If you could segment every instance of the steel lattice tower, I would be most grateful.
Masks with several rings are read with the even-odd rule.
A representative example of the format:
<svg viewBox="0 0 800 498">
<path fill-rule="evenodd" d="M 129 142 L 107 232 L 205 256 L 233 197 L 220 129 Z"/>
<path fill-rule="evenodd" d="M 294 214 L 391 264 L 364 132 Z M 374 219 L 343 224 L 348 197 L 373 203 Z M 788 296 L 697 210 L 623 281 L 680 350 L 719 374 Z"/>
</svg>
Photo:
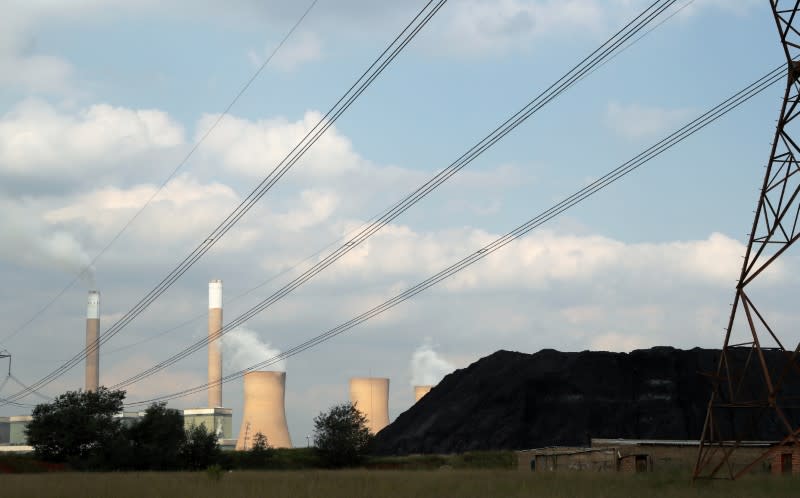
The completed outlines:
<svg viewBox="0 0 800 498">
<path fill-rule="evenodd" d="M 759 278 L 768 278 L 767 271 L 800 237 L 800 163 L 800 147 L 796 141 L 800 133 L 793 133 L 798 124 L 796 119 L 800 113 L 800 63 L 795 61 L 800 53 L 800 21 L 797 14 L 800 9 L 800 0 L 769 0 L 787 62 L 787 84 L 749 240 L 736 290 L 717 371 L 710 375 L 712 389 L 693 478 L 720 477 L 737 478 L 771 458 L 774 454 L 800 450 L 800 341 L 795 348 L 796 329 L 788 344 L 782 341 L 778 330 L 769 324 L 765 313 L 769 303 L 760 301 L 761 311 L 752 298 L 758 291 Z M 749 442 L 766 434 L 779 443 L 760 449 Z"/>
</svg>

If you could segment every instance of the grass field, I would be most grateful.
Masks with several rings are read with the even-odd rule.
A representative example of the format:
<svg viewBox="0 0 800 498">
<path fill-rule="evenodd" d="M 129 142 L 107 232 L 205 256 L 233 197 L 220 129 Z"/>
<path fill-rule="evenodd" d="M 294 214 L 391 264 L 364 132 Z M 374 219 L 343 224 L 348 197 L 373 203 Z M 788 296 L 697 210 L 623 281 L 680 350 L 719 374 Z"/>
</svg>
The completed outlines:
<svg viewBox="0 0 800 498">
<path fill-rule="evenodd" d="M 292 498 L 316 497 L 339 498 L 421 497 L 510 497 L 610 497 L 676 497 L 760 497 L 797 496 L 800 480 L 793 478 L 754 477 L 735 482 L 722 481 L 704 482 L 692 486 L 686 475 L 662 473 L 635 475 L 577 473 L 537 474 L 515 471 L 455 470 L 419 471 L 347 470 L 343 471 L 244 471 L 225 473 L 220 480 L 213 480 L 205 473 L 53 473 L 0 475 L 0 494 L 3 498 L 18 497 L 112 497 L 116 498 L 167 497 L 269 497 Z"/>
</svg>

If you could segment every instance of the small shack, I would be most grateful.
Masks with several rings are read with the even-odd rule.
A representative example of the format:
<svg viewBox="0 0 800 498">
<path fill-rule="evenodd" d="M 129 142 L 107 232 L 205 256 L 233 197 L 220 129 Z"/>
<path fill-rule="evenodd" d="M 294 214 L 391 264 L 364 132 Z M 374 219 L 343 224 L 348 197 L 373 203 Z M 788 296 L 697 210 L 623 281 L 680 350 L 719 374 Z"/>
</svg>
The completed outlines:
<svg viewBox="0 0 800 498">
<path fill-rule="evenodd" d="M 578 471 L 582 470 L 597 471 L 613 471 L 617 469 L 617 454 L 613 448 L 594 449 L 588 448 L 549 447 L 545 448 L 517 451 L 518 470 L 543 471 Z"/>
</svg>

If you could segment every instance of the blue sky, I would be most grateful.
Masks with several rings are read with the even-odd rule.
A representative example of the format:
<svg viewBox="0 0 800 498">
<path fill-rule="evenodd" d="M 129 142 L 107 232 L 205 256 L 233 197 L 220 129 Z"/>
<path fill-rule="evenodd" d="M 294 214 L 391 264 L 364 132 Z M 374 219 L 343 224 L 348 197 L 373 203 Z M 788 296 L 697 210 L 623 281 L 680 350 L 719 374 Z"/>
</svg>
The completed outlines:
<svg viewBox="0 0 800 498">
<path fill-rule="evenodd" d="M 302 442 L 316 413 L 346 396 L 347 377 L 371 373 L 392 377 L 392 415 L 410 404 L 411 357 L 420 347 L 432 347 L 456 369 L 501 348 L 533 352 L 541 348 L 626 350 L 657 345 L 718 347 L 782 94 L 778 85 L 524 240 L 383 317 L 287 362 L 287 410 L 294 439 Z M 220 113 L 306 7 L 297 2 L 169 3 L 83 0 L 67 3 L 10 1 L 0 27 L 0 201 L 5 211 L 0 266 L 6 282 L 0 309 L 12 329 L 30 316 L 108 242 L 175 166 L 216 113 Z M 506 1 L 451 1 L 299 164 L 224 241 L 145 314 L 108 344 L 109 350 L 142 340 L 204 311 L 206 280 L 223 278 L 228 318 L 268 295 L 289 275 L 237 302 L 227 301 L 350 231 L 444 167 L 586 55 L 646 5 L 637 0 Z M 247 325 L 269 347 L 279 351 L 328 329 L 435 272 L 524 221 L 614 167 L 778 65 L 783 58 L 767 2 L 698 0 L 559 98 L 364 246 Z M 342 93 L 423 3 L 322 1 L 169 186 L 95 266 L 96 282 L 76 285 L 46 314 L 4 345 L 15 355 L 15 375 L 31 382 L 82 348 L 85 293 L 90 284 L 101 289 L 104 329 L 129 308 L 205 236 Z M 161 339 L 103 357 L 103 379 L 119 382 L 203 335 L 203 319 Z M 135 400 L 203 383 L 204 354 L 197 354 L 128 393 Z M 794 281 L 790 259 L 763 284 L 764 296 L 780 296 Z M 80 386 L 82 372 L 76 369 L 45 390 L 51 394 Z M 795 318 L 790 304 L 777 297 L 770 305 L 786 324 Z M 226 385 L 225 398 L 238 411 L 241 384 Z M 200 397 L 177 402 L 175 407 L 203 404 Z"/>
</svg>

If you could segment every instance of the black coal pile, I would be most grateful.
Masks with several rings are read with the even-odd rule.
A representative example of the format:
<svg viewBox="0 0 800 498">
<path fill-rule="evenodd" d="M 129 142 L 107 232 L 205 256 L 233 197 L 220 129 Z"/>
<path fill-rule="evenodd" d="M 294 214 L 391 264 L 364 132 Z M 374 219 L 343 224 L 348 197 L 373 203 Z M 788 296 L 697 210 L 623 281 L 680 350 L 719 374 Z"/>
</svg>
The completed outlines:
<svg viewBox="0 0 800 498">
<path fill-rule="evenodd" d="M 700 438 L 711 389 L 709 378 L 702 374 L 716 371 L 721 351 L 705 349 L 679 350 L 668 346 L 626 353 L 596 352 L 589 351 L 569 353 L 546 349 L 534 354 L 499 351 L 447 376 L 428 394 L 378 434 L 376 438 L 376 452 L 380 454 L 443 453 L 495 449 L 521 449 L 551 446 L 587 446 L 591 438 L 665 439 L 681 440 Z M 773 416 L 768 415 L 767 423 L 761 423 L 746 439 L 777 440 L 786 435 Z M 761 381 L 760 370 L 754 369 L 744 390 L 755 392 Z M 777 351 L 765 351 L 769 364 L 785 364 L 785 356 Z M 800 386 L 796 381 L 790 394 L 800 394 Z M 721 426 L 731 421 L 720 415 L 717 423 Z M 798 423 L 798 412 L 788 414 L 794 423 Z"/>
</svg>

